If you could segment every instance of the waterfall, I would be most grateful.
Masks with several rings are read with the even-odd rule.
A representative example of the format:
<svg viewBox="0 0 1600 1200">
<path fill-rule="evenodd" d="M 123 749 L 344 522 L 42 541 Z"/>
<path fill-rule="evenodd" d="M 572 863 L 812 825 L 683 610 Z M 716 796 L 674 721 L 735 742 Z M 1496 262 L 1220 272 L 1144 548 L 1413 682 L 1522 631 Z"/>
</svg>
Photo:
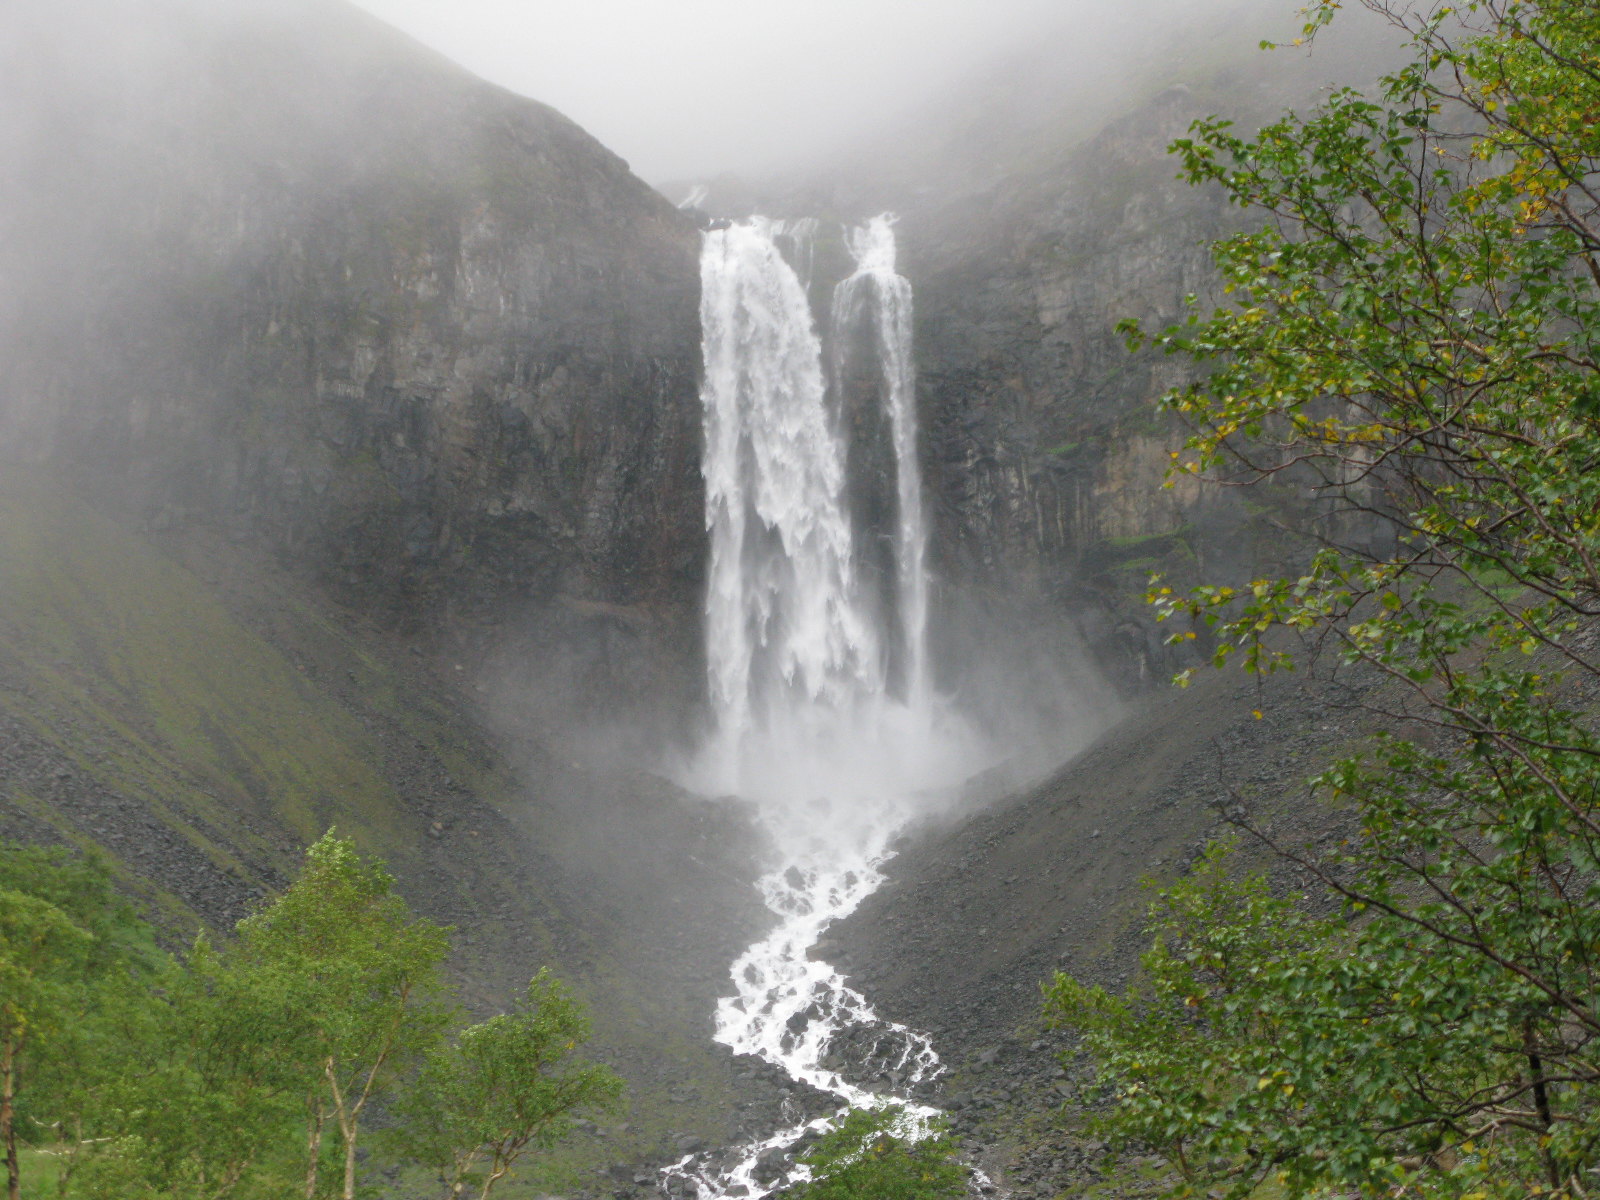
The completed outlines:
<svg viewBox="0 0 1600 1200">
<path fill-rule="evenodd" d="M 820 230 L 820 222 L 815 218 L 806 217 L 795 220 L 778 223 L 776 239 L 781 247 L 788 247 L 786 258 L 798 276 L 801 286 L 809 296 L 816 269 L 816 239 Z"/>
<path fill-rule="evenodd" d="M 844 375 L 842 358 L 849 343 L 847 332 L 869 305 L 875 310 L 877 347 L 883 383 L 884 404 L 890 419 L 895 460 L 898 509 L 896 540 L 896 582 L 900 631 L 906 666 L 906 702 L 915 709 L 927 705 L 927 615 L 926 542 L 917 441 L 914 360 L 912 354 L 913 315 L 911 283 L 896 272 L 896 242 L 890 217 L 881 214 L 864 226 L 850 231 L 847 242 L 856 266 L 855 272 L 836 286 L 832 304 L 837 352 L 836 379 Z"/>
<path fill-rule="evenodd" d="M 775 223 L 757 219 L 707 234 L 702 259 L 703 388 L 707 522 L 711 545 L 706 611 L 708 675 L 722 790 L 743 794 L 765 789 L 774 738 L 801 752 L 809 735 L 824 734 L 817 725 L 862 703 L 874 704 L 882 692 L 882 666 L 876 633 L 859 605 L 851 532 L 844 508 L 845 452 L 827 407 L 820 346 L 804 287 L 775 244 Z"/>
<path fill-rule="evenodd" d="M 895 835 L 938 793 L 965 779 L 974 765 L 965 728 L 935 703 L 926 663 L 925 531 L 916 453 L 910 284 L 895 272 L 894 228 L 886 216 L 846 233 L 856 270 L 833 291 L 832 332 L 870 315 L 897 476 L 893 593 L 881 604 L 861 579 L 850 507 L 849 448 L 823 366 L 823 346 L 808 298 L 819 226 L 754 218 L 705 234 L 702 260 L 704 463 L 710 556 L 706 603 L 707 671 L 714 730 L 686 782 L 711 794 L 735 794 L 754 802 L 778 859 L 759 885 L 778 925 L 732 964 L 733 995 L 718 1001 L 715 1037 L 736 1052 L 758 1055 L 850 1106 L 886 1103 L 885 1085 L 909 1091 L 942 1069 L 927 1036 L 879 1018 L 836 968 L 809 956 L 824 930 L 876 890 Z M 759 1197 L 805 1170 L 770 1171 L 770 1158 L 831 1118 L 823 1116 L 729 1150 L 690 1155 L 664 1172 L 664 1183 L 675 1195 Z M 890 688 L 890 659 L 905 663 L 903 688 Z M 935 1110 L 910 1104 L 923 1119 Z"/>
</svg>

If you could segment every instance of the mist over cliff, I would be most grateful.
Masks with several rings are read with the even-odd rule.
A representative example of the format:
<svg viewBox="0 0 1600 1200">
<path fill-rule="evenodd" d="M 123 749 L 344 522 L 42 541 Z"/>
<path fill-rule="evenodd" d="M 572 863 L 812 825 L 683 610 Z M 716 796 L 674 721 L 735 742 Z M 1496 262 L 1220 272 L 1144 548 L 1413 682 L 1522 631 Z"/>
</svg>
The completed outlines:
<svg viewBox="0 0 1600 1200">
<path fill-rule="evenodd" d="M 18 6 L 0 130 L 0 170 L 13 184 L 0 251 L 0 453 L 62 464 L 163 527 L 198 521 L 270 547 L 341 595 L 412 629 L 452 622 L 459 638 L 535 636 L 566 679 L 628 676 L 631 658 L 692 681 L 704 547 L 698 416 L 697 231 L 607 150 L 556 112 L 481 81 L 353 7 L 307 0 L 216 6 L 161 0 L 119 5 L 74 0 Z M 1315 92 L 1320 80 L 1373 69 L 1373 37 L 1323 38 L 1316 55 L 1255 52 L 1258 39 L 1292 33 L 1291 14 L 1256 0 L 1200 8 L 1173 0 L 1124 12 L 1013 16 L 1022 48 L 973 47 L 984 63 L 909 117 L 865 110 L 841 147 L 758 181 L 716 180 L 709 208 L 852 220 L 886 208 L 901 212 L 906 267 L 917 290 L 924 464 L 934 499 L 933 565 L 946 594 L 942 637 L 979 673 L 996 638 L 959 615 L 986 607 L 962 589 L 1004 578 L 1071 608 L 1113 676 L 1160 654 L 1090 578 L 1151 555 L 1109 545 L 1132 539 L 1164 552 L 1190 523 L 1189 500 L 1159 512 L 1130 497 L 1159 468 L 1145 403 L 1168 381 L 1149 360 L 1128 360 L 1110 329 L 1119 315 L 1171 315 L 1207 270 L 1200 244 L 1230 218 L 1174 182 L 1160 149 L 1194 116 L 1223 101 L 1262 115 Z M 1226 529 L 1179 553 L 1238 543 Z M 541 622 L 502 623 L 511 610 L 542 612 Z"/>
<path fill-rule="evenodd" d="M 1222 108 L 1254 122 L 1378 71 L 1388 39 L 1359 25 L 1304 50 L 1258 53 L 1259 39 L 1292 37 L 1295 16 L 1269 0 L 1016 11 L 1015 24 L 883 79 L 779 146 L 729 145 L 732 166 L 650 185 L 562 111 L 487 81 L 342 0 L 16 0 L 0 40 L 0 807 L 7 836 L 106 848 L 124 886 L 178 929 L 227 925 L 286 880 L 300 848 L 335 824 L 390 860 L 419 907 L 464 929 L 459 969 L 488 1008 L 546 960 L 575 981 L 639 1097 L 636 1116 L 585 1146 L 588 1195 L 685 1195 L 696 1171 L 655 1172 L 697 1154 L 706 1179 L 776 1187 L 793 1144 L 760 1140 L 839 1094 L 940 1096 L 939 1046 L 964 1055 L 1031 1016 L 1010 972 L 1037 972 L 1127 920 L 1140 863 L 1099 854 L 1098 835 L 1174 861 L 1206 830 L 1205 735 L 1270 758 L 1272 745 L 1182 701 L 1145 714 L 1077 768 L 1037 783 L 1186 663 L 1139 602 L 1147 578 L 1269 570 L 1304 552 L 1285 530 L 1315 506 L 1289 494 L 1269 513 L 1188 484 L 1161 488 L 1175 430 L 1151 403 L 1185 368 L 1124 349 L 1119 318 L 1160 325 L 1212 287 L 1206 242 L 1239 226 L 1219 197 L 1181 185 L 1164 147 L 1197 117 Z M 682 769 L 721 734 L 746 735 L 763 704 L 815 757 L 762 738 L 734 784 Z M 914 1070 L 891 1064 L 852 1015 L 865 986 L 918 1019 Z M 761 978 L 730 987 L 730 961 L 830 988 L 763 1025 Z M 829 967 L 819 932 L 867 896 L 902 849 L 909 881 L 832 934 L 858 961 Z M 763 452 L 781 475 L 802 389 L 813 452 L 787 491 L 758 476 Z M 734 587 L 718 646 L 705 630 L 712 537 Z M 810 676 L 853 679 L 836 708 L 794 700 Z M 739 663 L 743 706 L 712 695 L 706 660 Z M 738 1001 L 749 1020 L 739 1057 L 711 1040 Z M 800 610 L 825 614 L 810 641 L 768 633 Z M 706 320 L 702 279 L 719 280 L 727 302 Z M 1064 847 L 1082 887 L 1048 879 Z M 1030 919 L 1006 928 L 1023 874 Z M 897 77 L 915 101 L 870 101 Z M 737 431 L 706 464 L 714 424 Z M 776 820 L 752 800 L 766 791 L 787 805 Z M 688 135 L 658 161 L 692 163 Z M 871 827 L 868 848 L 827 839 Z M 1296 746 L 1332 740 L 1295 724 Z M 617 86 L 628 104 L 670 106 Z"/>
<path fill-rule="evenodd" d="M 27 5 L 5 74 L 5 176 L 16 184 L 4 214 L 4 444 L 7 455 L 63 463 L 160 523 L 201 521 L 270 546 L 343 594 L 414 625 L 453 605 L 472 611 L 508 601 L 686 602 L 699 569 L 694 228 L 587 134 L 551 110 L 480 82 L 356 10 L 333 3 L 228 7 L 151 2 Z"/>
</svg>

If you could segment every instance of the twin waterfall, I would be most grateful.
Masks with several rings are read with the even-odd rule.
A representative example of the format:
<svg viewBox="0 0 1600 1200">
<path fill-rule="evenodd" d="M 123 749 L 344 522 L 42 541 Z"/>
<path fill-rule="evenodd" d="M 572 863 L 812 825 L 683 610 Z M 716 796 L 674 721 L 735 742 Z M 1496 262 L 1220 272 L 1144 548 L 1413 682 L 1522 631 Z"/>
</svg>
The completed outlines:
<svg viewBox="0 0 1600 1200">
<path fill-rule="evenodd" d="M 833 301 L 835 379 L 843 382 L 846 338 L 865 310 L 874 315 L 882 374 L 883 402 L 891 424 L 896 471 L 897 525 L 895 545 L 897 590 L 903 624 L 907 705 L 916 710 L 928 703 L 926 664 L 927 584 L 925 570 L 926 540 L 917 449 L 911 284 L 895 270 L 896 244 L 889 218 L 880 216 L 864 227 L 849 232 L 848 243 L 857 270 L 836 288 Z"/>
<path fill-rule="evenodd" d="M 895 271 L 895 232 L 888 216 L 844 232 L 854 271 L 833 289 L 823 341 L 810 302 L 819 224 L 757 218 L 705 234 L 702 264 L 706 507 L 711 550 L 706 610 L 708 681 L 716 726 L 691 773 L 696 790 L 753 801 L 779 860 L 759 885 L 779 924 L 732 965 L 735 995 L 718 1002 L 715 1037 L 738 1053 L 757 1055 L 848 1106 L 883 1104 L 941 1069 L 926 1036 L 880 1019 L 834 967 L 809 956 L 827 925 L 848 914 L 878 886 L 894 835 L 934 796 L 970 773 L 969 739 L 937 701 L 927 663 L 926 533 L 918 465 L 910 284 Z M 784 1151 L 827 1120 L 796 1112 L 793 1126 L 733 1149 L 688 1157 L 664 1173 L 668 1192 L 701 1199 L 760 1196 L 799 1177 Z"/>
</svg>

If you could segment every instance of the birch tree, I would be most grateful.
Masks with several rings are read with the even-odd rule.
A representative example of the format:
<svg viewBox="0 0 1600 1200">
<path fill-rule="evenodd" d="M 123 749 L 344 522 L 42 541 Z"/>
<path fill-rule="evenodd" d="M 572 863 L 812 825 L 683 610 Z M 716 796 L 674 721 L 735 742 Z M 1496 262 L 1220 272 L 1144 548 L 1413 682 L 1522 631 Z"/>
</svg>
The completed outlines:
<svg viewBox="0 0 1600 1200">
<path fill-rule="evenodd" d="M 527 1151 L 549 1148 L 570 1134 L 575 1118 L 612 1110 L 621 1098 L 622 1082 L 609 1068 L 583 1060 L 576 1052 L 590 1036 L 589 1022 L 579 1003 L 546 971 L 539 972 L 512 1010 L 460 1031 L 452 1044 L 434 1051 L 398 1106 L 407 1123 L 401 1144 L 420 1161 L 437 1169 L 451 1200 L 472 1192 L 483 1200 L 507 1177 Z"/>
<path fill-rule="evenodd" d="M 278 900 L 240 924 L 233 959 L 258 990 L 291 999 L 300 1013 L 305 1115 L 303 1196 L 315 1200 L 322 1168 L 324 1141 L 330 1129 L 337 1140 L 342 1200 L 355 1200 L 357 1155 L 364 1122 L 375 1100 L 406 1070 L 437 1045 L 451 1016 L 440 968 L 448 950 L 447 930 L 413 914 L 394 890 L 394 879 L 382 865 L 361 859 L 353 843 L 330 832 L 308 849 L 302 874 Z"/>
<path fill-rule="evenodd" d="M 1454 5 L 1368 2 L 1408 37 L 1413 58 L 1372 96 L 1338 89 L 1316 110 L 1243 137 L 1220 117 L 1199 122 L 1175 147 L 1190 178 L 1263 215 L 1263 227 L 1214 247 L 1227 300 L 1162 333 L 1128 332 L 1197 364 L 1196 380 L 1161 401 L 1193 429 L 1173 468 L 1229 486 L 1307 490 L 1321 498 L 1320 549 L 1296 575 L 1209 584 L 1181 596 L 1157 583 L 1150 597 L 1186 640 L 1203 624 L 1215 633 L 1215 660 L 1272 672 L 1318 656 L 1379 682 L 1365 701 L 1384 732 L 1310 782 L 1355 817 L 1356 833 L 1335 850 L 1293 845 L 1247 814 L 1241 829 L 1299 866 L 1341 905 L 1335 919 L 1314 921 L 1259 881 L 1236 883 L 1213 863 L 1156 902 L 1144 980 L 1119 997 L 1062 975 L 1050 987 L 1055 1014 L 1085 1034 L 1113 1099 L 1107 1130 L 1168 1152 L 1189 1190 L 1243 1197 L 1265 1182 L 1289 1196 L 1590 1197 L 1600 1188 L 1600 655 L 1600 7 L 1591 0 L 1484 0 Z M 1336 16 L 1337 1 L 1311 4 L 1307 37 Z"/>
</svg>

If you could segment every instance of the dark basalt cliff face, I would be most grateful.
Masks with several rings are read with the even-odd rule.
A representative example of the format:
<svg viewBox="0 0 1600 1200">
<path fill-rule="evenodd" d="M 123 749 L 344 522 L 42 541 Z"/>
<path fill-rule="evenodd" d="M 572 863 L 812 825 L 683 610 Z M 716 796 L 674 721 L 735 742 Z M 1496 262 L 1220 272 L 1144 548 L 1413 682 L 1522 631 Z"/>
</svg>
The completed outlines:
<svg viewBox="0 0 1600 1200">
<path fill-rule="evenodd" d="M 1155 407 L 1159 395 L 1194 378 L 1195 364 L 1148 349 L 1131 354 L 1117 323 L 1132 317 L 1153 333 L 1184 319 L 1188 295 L 1204 306 L 1224 298 L 1208 246 L 1229 233 L 1262 226 L 1266 217 L 1229 206 L 1219 189 L 1190 187 L 1167 148 L 1199 118 L 1223 112 L 1244 132 L 1316 103 L 1326 82 L 1361 85 L 1394 59 L 1391 30 L 1360 13 L 1318 38 L 1314 50 L 1261 54 L 1258 39 L 1290 33 L 1282 9 L 1245 1 L 1152 33 L 1158 51 L 1117 80 L 1101 65 L 1097 87 L 1061 75 L 1059 63 L 1083 60 L 1072 47 L 1045 43 L 1007 75 L 1029 81 L 1029 121 L 974 119 L 985 137 L 947 133 L 962 186 L 939 193 L 892 184 L 883 197 L 901 206 L 905 268 L 917 289 L 919 383 L 925 473 L 933 500 L 935 568 L 941 576 L 1002 603 L 1078 627 L 1110 679 L 1130 690 L 1162 682 L 1181 663 L 1141 599 L 1152 570 L 1179 584 L 1283 571 L 1307 552 L 1308 539 L 1285 532 L 1326 517 L 1313 494 L 1292 486 L 1239 492 L 1190 477 L 1164 478 L 1186 431 Z"/>
<path fill-rule="evenodd" d="M 1236 222 L 1216 194 L 1179 183 L 1163 149 L 1200 112 L 1188 87 L 1175 87 L 1100 132 L 1060 163 L 1007 177 L 994 187 L 946 206 L 908 212 L 903 239 L 918 298 L 919 397 L 923 416 L 925 472 L 934 501 L 936 570 L 945 578 L 970 581 L 1018 603 L 1071 615 L 1115 677 L 1152 679 L 1173 665 L 1161 639 L 1131 599 L 1152 569 L 1225 569 L 1271 552 L 1245 532 L 1246 514 L 1231 496 L 1188 479 L 1162 487 L 1170 451 L 1183 436 L 1153 408 L 1156 395 L 1185 379 L 1193 367 L 1149 352 L 1131 356 L 1115 322 L 1134 316 L 1156 330 L 1181 317 L 1185 295 L 1212 289 L 1208 244 Z"/>
<path fill-rule="evenodd" d="M 1183 476 L 1164 486 L 1171 453 L 1186 436 L 1176 421 L 1156 411 L 1156 397 L 1194 377 L 1194 364 L 1150 350 L 1131 354 L 1116 324 L 1132 317 L 1154 332 L 1185 317 L 1185 296 L 1221 299 L 1208 244 L 1264 219 L 1230 206 L 1218 189 L 1189 187 L 1168 148 L 1199 117 L 1226 112 L 1246 131 L 1316 101 L 1323 81 L 1357 83 L 1373 77 L 1392 54 L 1386 29 L 1356 18 L 1318 38 L 1315 52 L 1259 53 L 1260 38 L 1292 34 L 1280 5 L 1242 0 L 1175 16 L 1173 25 L 1086 46 L 1077 27 L 1050 36 L 953 93 L 922 119 L 823 168 L 757 185 L 722 179 L 710 186 L 710 204 L 722 214 L 756 210 L 853 222 L 885 208 L 899 213 L 900 268 L 915 285 L 918 391 L 939 655 L 951 682 L 994 674 L 997 654 L 1006 661 L 994 690 L 1043 693 L 1049 681 L 1016 684 L 1073 642 L 1086 644 L 1105 678 L 1125 694 L 1158 684 L 1183 663 L 1141 600 L 1152 570 L 1182 584 L 1286 569 L 1309 543 L 1284 532 L 1320 515 L 1314 496 L 1291 487 L 1239 493 Z M 1059 660 L 1059 674 L 1084 674 L 1088 664 Z M 1148 52 L 1130 59 L 1133 38 Z"/>
<path fill-rule="evenodd" d="M 516 605 L 617 606 L 689 638 L 703 542 L 699 455 L 696 229 L 615 157 L 559 113 L 476 80 L 365 16 L 334 2 L 240 7 L 156 0 L 125 5 L 25 3 L 0 76 L 0 108 L 28 119 L 4 128 L 0 169 L 26 207 L 6 207 L 0 263 L 0 409 L 5 450 L 84 477 L 161 528 L 199 522 L 265 545 L 350 600 L 403 625 L 493 617 Z"/>
</svg>

